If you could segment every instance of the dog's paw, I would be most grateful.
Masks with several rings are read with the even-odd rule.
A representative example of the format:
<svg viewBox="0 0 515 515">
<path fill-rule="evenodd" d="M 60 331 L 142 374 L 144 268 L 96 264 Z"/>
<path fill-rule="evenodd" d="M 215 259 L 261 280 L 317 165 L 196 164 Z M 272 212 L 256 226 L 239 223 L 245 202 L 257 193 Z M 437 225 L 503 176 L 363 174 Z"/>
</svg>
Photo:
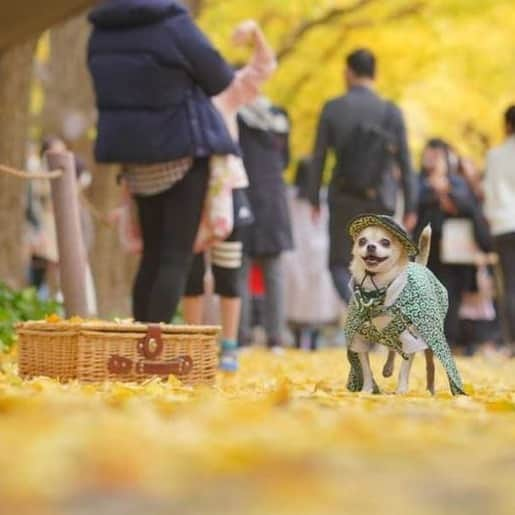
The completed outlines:
<svg viewBox="0 0 515 515">
<path fill-rule="evenodd" d="M 396 394 L 399 395 L 405 395 L 407 394 L 409 390 L 408 386 L 403 385 L 399 385 L 396 390 Z"/>
<path fill-rule="evenodd" d="M 361 389 L 361 393 L 369 394 L 373 394 L 374 392 L 374 386 L 372 385 L 366 385 Z"/>
<path fill-rule="evenodd" d="M 391 362 L 388 361 L 384 366 L 383 369 L 382 374 L 383 372 L 383 377 L 387 378 L 392 376 L 394 371 L 394 365 L 393 361 Z"/>
</svg>

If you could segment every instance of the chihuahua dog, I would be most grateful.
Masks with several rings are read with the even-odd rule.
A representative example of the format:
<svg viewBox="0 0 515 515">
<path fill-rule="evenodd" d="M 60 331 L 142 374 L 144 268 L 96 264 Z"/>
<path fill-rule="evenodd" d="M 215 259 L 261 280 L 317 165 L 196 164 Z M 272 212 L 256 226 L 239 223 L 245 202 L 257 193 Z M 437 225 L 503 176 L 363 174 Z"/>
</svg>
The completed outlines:
<svg viewBox="0 0 515 515">
<path fill-rule="evenodd" d="M 355 236 L 352 254 L 353 258 L 350 269 L 354 284 L 359 286 L 361 290 L 366 292 L 386 290 L 386 295 L 395 294 L 391 292 L 402 275 L 406 274 L 410 262 L 410 258 L 406 249 L 398 238 L 381 226 L 377 225 L 365 228 Z M 408 393 L 409 385 L 409 378 L 415 352 L 424 352 L 426 357 L 427 389 L 434 394 L 434 364 L 433 353 L 426 343 L 420 337 L 415 330 L 410 329 L 405 331 L 399 336 L 399 340 L 408 359 L 403 361 L 400 372 L 397 390 L 398 394 Z M 363 392 L 371 393 L 374 389 L 374 382 L 369 359 L 369 352 L 374 342 L 367 342 L 362 338 L 355 338 L 350 349 L 358 354 L 363 374 Z M 431 229 L 428 225 L 422 233 L 418 245 L 419 251 L 415 262 L 426 267 L 429 255 L 431 236 Z M 395 351 L 390 350 L 382 372 L 385 377 L 392 376 L 394 369 Z M 380 331 L 388 325 L 392 318 L 387 315 L 381 315 L 371 321 Z"/>
</svg>

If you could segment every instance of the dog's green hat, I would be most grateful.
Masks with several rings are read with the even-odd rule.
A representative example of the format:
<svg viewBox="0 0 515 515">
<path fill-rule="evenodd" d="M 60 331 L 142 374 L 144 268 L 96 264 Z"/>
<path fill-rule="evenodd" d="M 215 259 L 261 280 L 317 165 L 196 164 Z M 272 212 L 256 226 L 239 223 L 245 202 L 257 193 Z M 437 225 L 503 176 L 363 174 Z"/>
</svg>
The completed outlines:
<svg viewBox="0 0 515 515">
<path fill-rule="evenodd" d="M 413 242 L 404 228 L 391 217 L 386 215 L 370 214 L 362 214 L 354 218 L 350 223 L 348 227 L 348 231 L 352 238 L 354 240 L 360 232 L 369 227 L 374 226 L 379 226 L 383 228 L 394 237 L 399 240 L 407 252 L 409 257 L 415 257 L 419 252 L 417 245 Z"/>
</svg>

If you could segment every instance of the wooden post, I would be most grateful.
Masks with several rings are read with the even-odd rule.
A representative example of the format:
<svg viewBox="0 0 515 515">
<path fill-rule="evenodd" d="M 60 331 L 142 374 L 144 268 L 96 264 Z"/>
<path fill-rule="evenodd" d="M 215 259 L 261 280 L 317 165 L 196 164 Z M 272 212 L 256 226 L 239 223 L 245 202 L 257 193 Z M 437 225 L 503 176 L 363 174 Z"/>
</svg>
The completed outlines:
<svg viewBox="0 0 515 515">
<path fill-rule="evenodd" d="M 59 266 L 61 286 L 63 292 L 66 317 L 79 316 L 84 318 L 88 317 L 87 288 L 86 282 L 87 266 L 87 259 L 85 247 L 83 242 L 79 210 L 78 189 L 76 177 L 74 154 L 67 152 L 48 152 L 46 156 L 50 170 L 62 169 L 63 173 L 61 178 L 51 181 L 51 187 L 59 255 Z"/>
</svg>

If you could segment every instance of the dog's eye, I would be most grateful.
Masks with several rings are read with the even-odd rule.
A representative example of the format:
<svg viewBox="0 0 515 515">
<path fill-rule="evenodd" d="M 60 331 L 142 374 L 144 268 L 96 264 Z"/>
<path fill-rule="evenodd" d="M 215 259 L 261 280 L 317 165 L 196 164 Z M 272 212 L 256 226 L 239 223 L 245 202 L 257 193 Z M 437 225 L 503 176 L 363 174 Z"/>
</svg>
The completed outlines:
<svg viewBox="0 0 515 515">
<path fill-rule="evenodd" d="M 390 247 L 391 243 L 388 239 L 383 239 L 382 238 L 381 243 L 382 246 L 387 248 Z"/>
<path fill-rule="evenodd" d="M 361 247 L 365 246 L 367 243 L 367 239 L 363 237 L 358 240 L 358 245 Z"/>
</svg>

